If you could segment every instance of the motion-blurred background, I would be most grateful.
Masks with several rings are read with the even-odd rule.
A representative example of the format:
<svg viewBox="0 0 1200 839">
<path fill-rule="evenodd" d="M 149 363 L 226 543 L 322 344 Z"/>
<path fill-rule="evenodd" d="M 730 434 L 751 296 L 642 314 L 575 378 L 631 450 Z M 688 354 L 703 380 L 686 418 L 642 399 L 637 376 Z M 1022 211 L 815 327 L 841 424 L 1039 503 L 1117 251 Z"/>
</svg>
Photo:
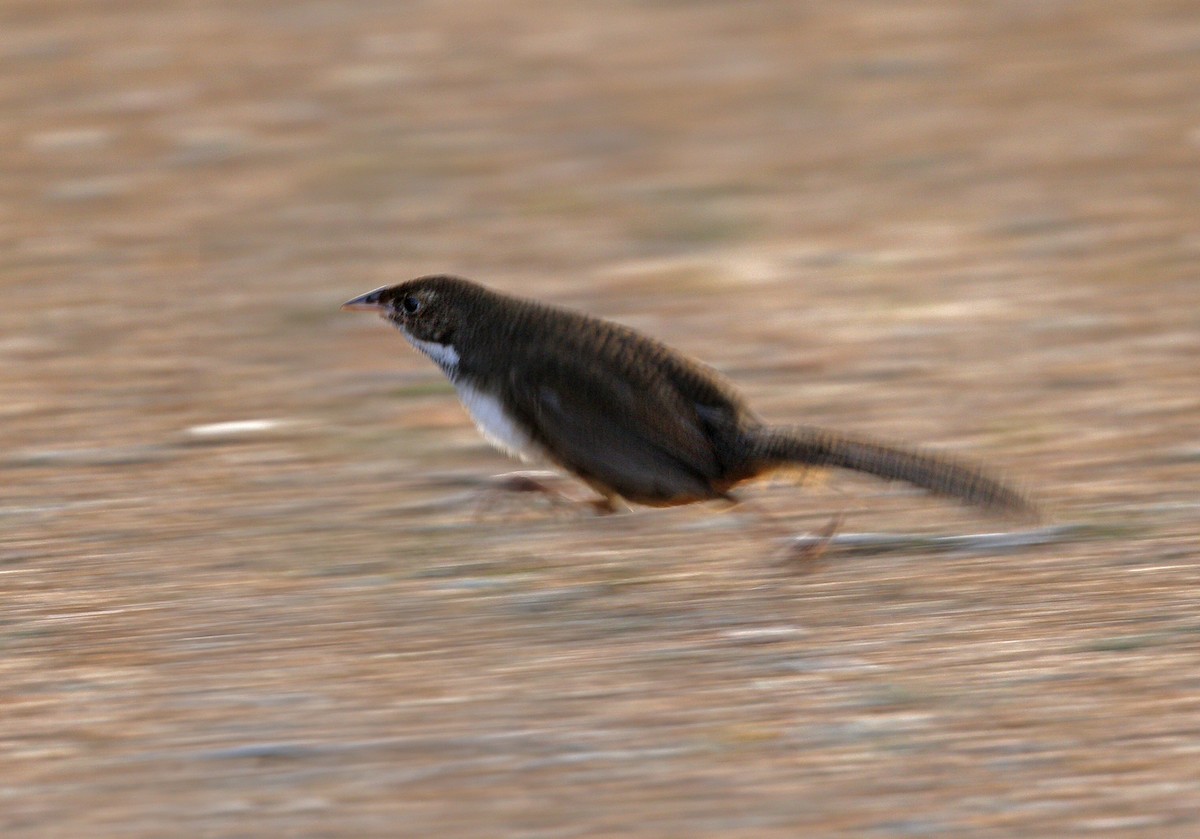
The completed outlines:
<svg viewBox="0 0 1200 839">
<path fill-rule="evenodd" d="M 1200 833 L 1200 614 L 1196 614 L 1200 447 L 1200 12 L 1194 2 L 575 2 L 273 2 L 4 0 L 0 17 L 0 831 L 5 837 L 316 836 L 1182 836 Z M 377 320 L 338 313 L 338 303 L 372 286 L 445 270 L 639 326 L 729 373 L 768 419 L 832 425 L 969 453 L 1016 477 L 1081 532 L 1016 554 L 833 553 L 807 576 L 771 564 L 777 530 L 750 515 L 692 508 L 596 519 L 522 501 L 473 518 L 479 488 L 509 464 L 480 441 L 438 371 Z M 798 533 L 848 509 L 847 530 L 953 534 L 1007 526 L 922 496 L 835 475 L 802 488 L 769 485 L 748 493 Z"/>
</svg>

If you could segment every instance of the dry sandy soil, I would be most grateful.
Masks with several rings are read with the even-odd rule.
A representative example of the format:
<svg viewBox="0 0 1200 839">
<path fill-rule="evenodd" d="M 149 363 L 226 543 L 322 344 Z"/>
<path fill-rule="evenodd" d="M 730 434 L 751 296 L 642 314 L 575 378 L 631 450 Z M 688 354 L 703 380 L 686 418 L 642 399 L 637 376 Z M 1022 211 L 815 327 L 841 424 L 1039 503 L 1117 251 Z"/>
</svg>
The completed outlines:
<svg viewBox="0 0 1200 839">
<path fill-rule="evenodd" d="M 0 834 L 6 837 L 1200 836 L 1200 10 L 1189 2 L 508 2 L 87 2 L 7 0 L 0 9 Z M 935 551 L 918 541 L 887 554 L 837 547 L 807 575 L 774 563 L 778 529 L 751 515 L 703 507 L 598 518 L 513 500 L 474 520 L 477 493 L 508 464 L 480 441 L 438 372 L 375 319 L 338 313 L 339 302 L 376 284 L 447 270 L 643 327 L 732 375 L 767 418 L 848 428 L 971 454 L 1029 486 L 1068 533 L 1022 550 Z M 1007 527 L 945 502 L 845 475 L 807 486 L 763 485 L 746 493 L 796 533 L 849 509 L 845 530 L 945 536 Z"/>
</svg>

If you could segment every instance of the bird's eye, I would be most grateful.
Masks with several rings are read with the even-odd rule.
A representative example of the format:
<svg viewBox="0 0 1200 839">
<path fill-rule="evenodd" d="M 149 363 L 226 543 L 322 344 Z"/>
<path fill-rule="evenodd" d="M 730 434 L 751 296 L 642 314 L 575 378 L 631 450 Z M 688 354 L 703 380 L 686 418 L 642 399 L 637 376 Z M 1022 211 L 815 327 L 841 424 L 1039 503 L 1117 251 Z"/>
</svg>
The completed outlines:
<svg viewBox="0 0 1200 839">
<path fill-rule="evenodd" d="M 411 315 L 415 314 L 421 309 L 421 302 L 415 295 L 406 295 L 401 302 L 402 307 L 405 313 Z"/>
</svg>

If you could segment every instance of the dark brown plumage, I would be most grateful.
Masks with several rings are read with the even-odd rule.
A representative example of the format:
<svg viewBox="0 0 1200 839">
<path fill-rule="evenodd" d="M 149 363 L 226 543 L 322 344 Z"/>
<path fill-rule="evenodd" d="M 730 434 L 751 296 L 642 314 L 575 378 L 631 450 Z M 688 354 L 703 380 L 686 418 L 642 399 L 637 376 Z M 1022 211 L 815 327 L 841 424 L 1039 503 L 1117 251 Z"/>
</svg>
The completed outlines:
<svg viewBox="0 0 1200 839">
<path fill-rule="evenodd" d="M 461 278 L 435 275 L 372 291 L 348 302 L 343 308 L 376 310 L 445 371 L 480 429 L 490 441 L 522 459 L 551 462 L 595 488 L 609 509 L 615 497 L 654 507 L 730 498 L 730 491 L 740 483 L 783 467 L 839 467 L 910 484 L 991 510 L 1031 517 L 1035 511 L 1025 497 L 978 468 L 943 456 L 819 428 L 767 426 L 751 411 L 733 385 L 716 371 L 632 329 L 577 312 L 506 295 Z"/>
</svg>

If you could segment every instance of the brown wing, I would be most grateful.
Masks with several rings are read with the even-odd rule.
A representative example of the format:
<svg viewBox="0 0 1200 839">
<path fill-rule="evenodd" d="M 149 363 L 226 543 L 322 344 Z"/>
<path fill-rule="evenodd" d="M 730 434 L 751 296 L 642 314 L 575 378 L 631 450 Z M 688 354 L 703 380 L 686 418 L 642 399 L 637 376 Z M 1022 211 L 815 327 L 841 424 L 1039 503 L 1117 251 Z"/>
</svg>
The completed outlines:
<svg viewBox="0 0 1200 839">
<path fill-rule="evenodd" d="M 510 380 L 506 396 L 511 411 L 529 425 L 535 438 L 559 464 L 585 480 L 634 502 L 651 505 L 668 505 L 721 496 L 711 483 L 720 477 L 722 468 L 699 410 L 664 376 L 653 370 L 625 371 L 607 365 L 604 377 L 595 373 L 595 364 L 580 363 L 573 355 L 552 358 L 543 358 L 521 365 L 521 376 Z"/>
</svg>

